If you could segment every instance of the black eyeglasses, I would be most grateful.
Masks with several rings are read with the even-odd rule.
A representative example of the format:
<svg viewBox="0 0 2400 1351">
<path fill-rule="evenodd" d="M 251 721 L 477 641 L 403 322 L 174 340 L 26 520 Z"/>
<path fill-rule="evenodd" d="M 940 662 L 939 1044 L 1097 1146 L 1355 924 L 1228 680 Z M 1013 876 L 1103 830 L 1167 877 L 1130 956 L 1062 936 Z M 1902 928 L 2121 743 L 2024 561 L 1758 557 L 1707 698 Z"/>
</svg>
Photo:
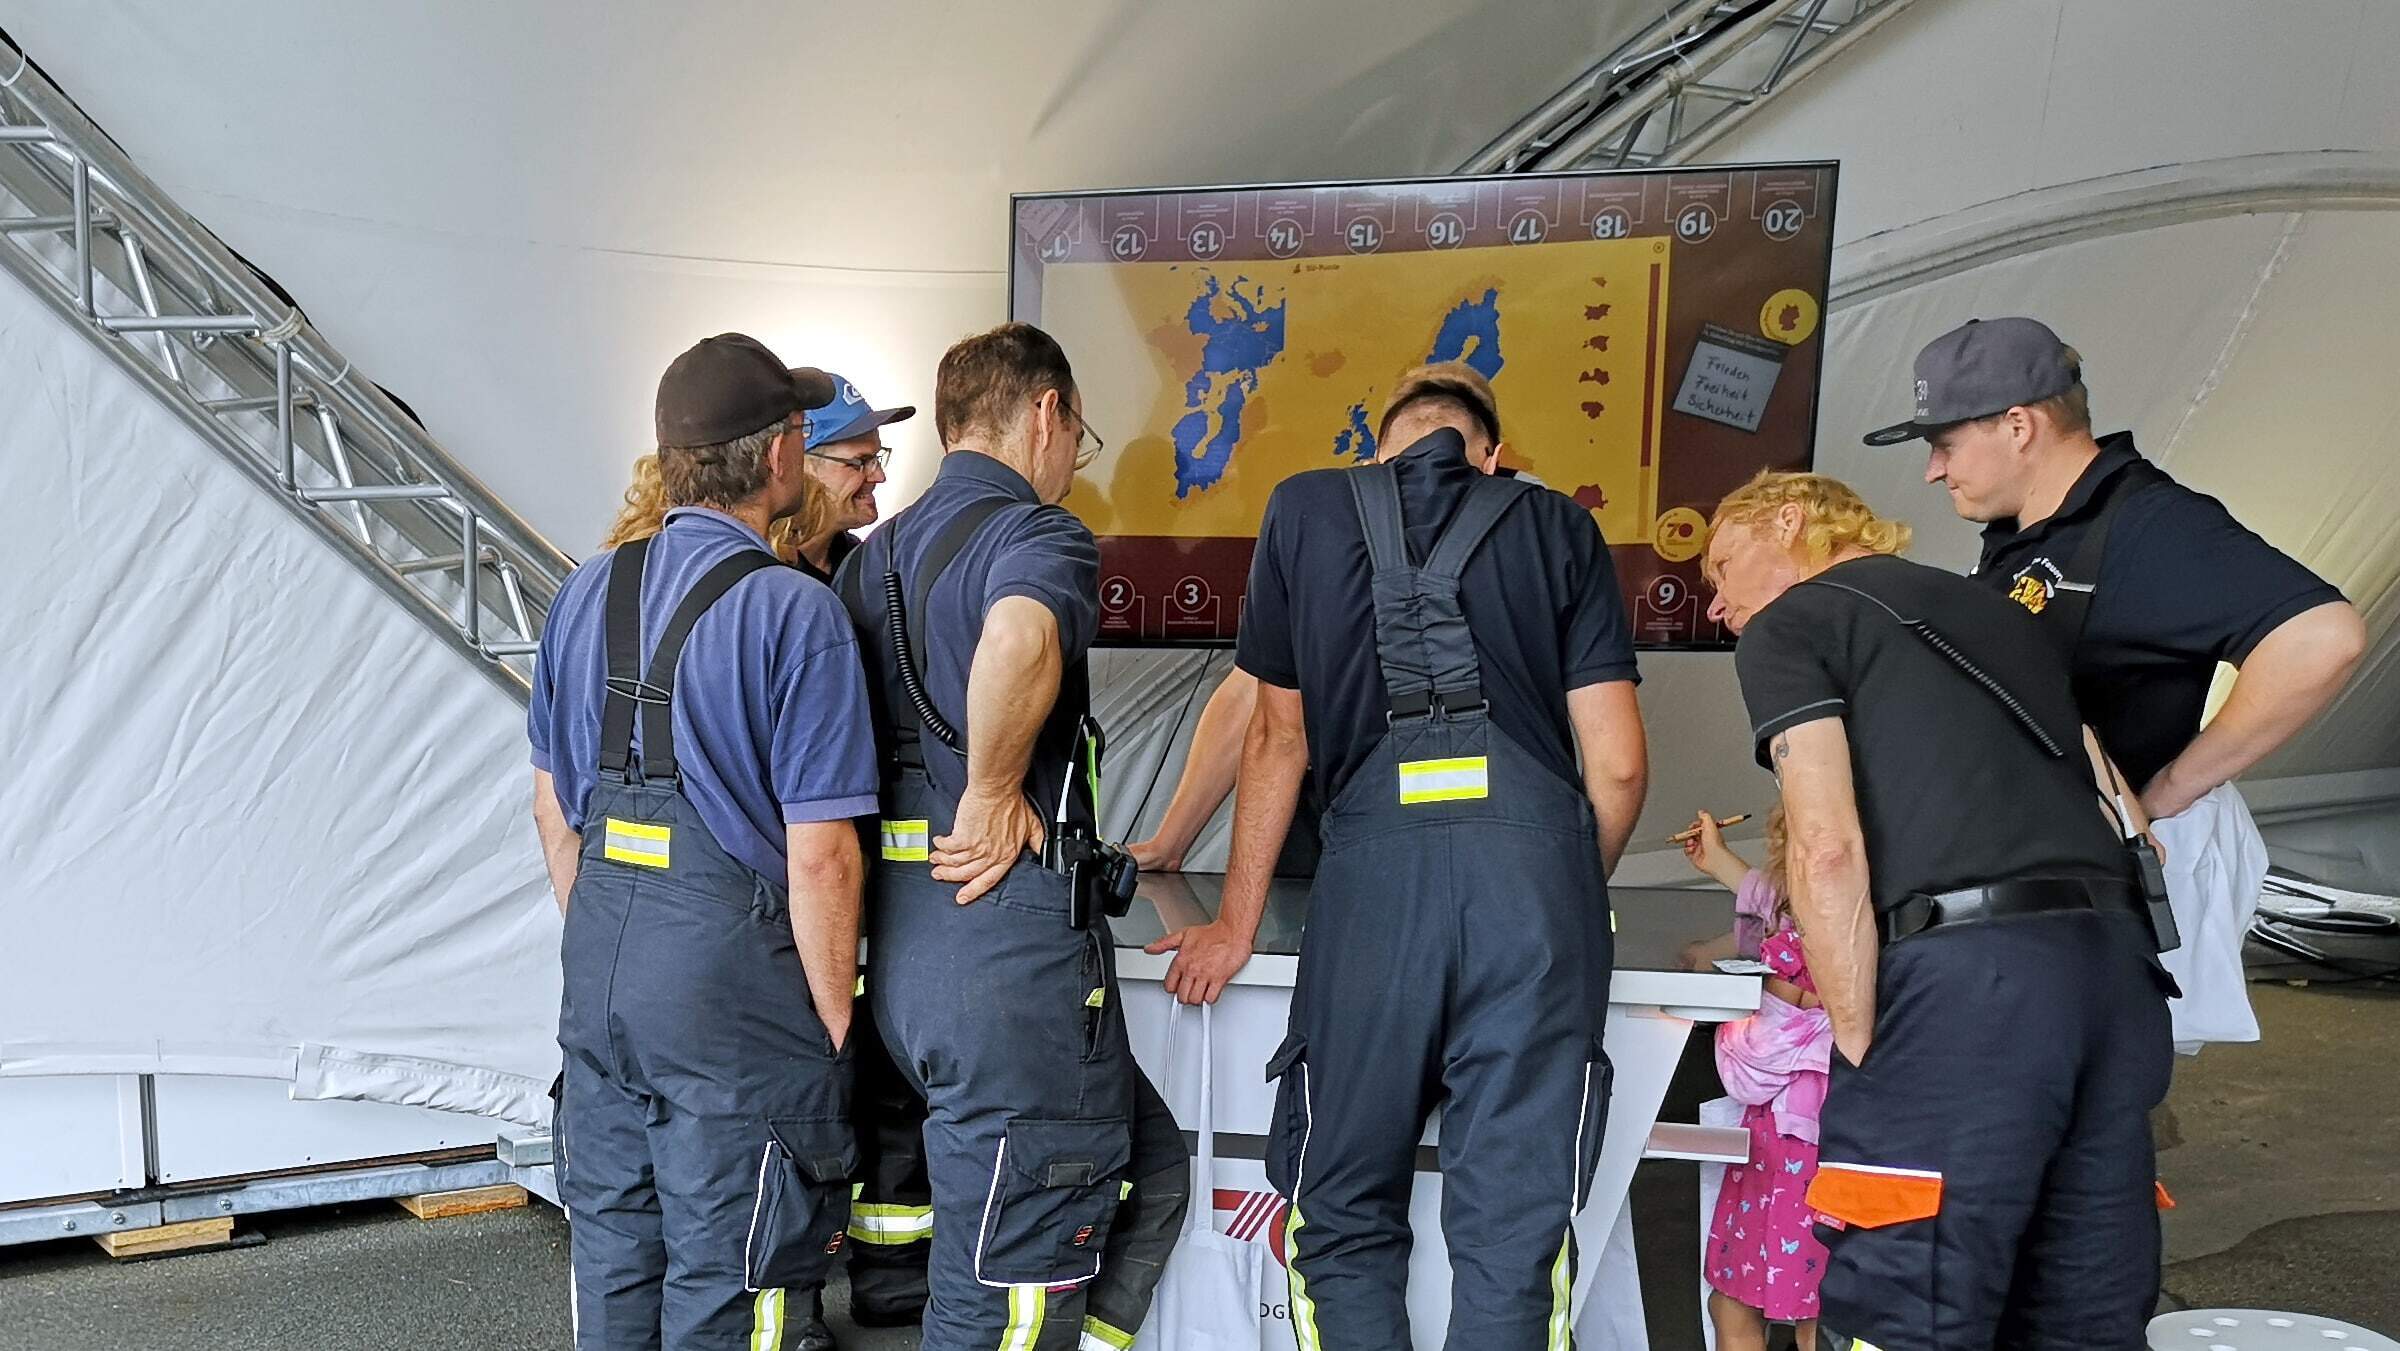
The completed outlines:
<svg viewBox="0 0 2400 1351">
<path fill-rule="evenodd" d="M 871 467 L 887 467 L 893 451 L 887 447 L 879 447 L 872 454 L 855 457 L 837 456 L 813 449 L 807 450 L 805 455 L 846 467 L 857 472 L 865 472 Z"/>
</svg>

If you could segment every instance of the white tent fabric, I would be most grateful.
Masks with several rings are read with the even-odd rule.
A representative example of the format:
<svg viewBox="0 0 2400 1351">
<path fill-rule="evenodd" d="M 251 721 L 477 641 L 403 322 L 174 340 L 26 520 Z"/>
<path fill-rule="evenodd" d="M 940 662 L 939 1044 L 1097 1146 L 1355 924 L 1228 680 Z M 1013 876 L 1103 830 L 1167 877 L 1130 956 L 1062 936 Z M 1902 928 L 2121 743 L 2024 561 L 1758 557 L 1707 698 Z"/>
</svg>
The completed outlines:
<svg viewBox="0 0 2400 1351">
<path fill-rule="evenodd" d="M 1441 0 L 963 8 L 947 4 L 617 7 L 601 22 L 566 0 L 361 7 L 278 0 L 23 0 L 6 17 L 11 34 L 188 209 L 286 285 L 362 369 L 404 395 L 463 461 L 572 553 L 596 539 L 645 432 L 656 371 L 692 337 L 734 326 L 854 377 L 876 398 L 929 403 L 932 362 L 950 338 L 1003 317 L 1004 195 L 1011 190 L 1444 172 L 1657 7 Z M 0 285 L 5 367 L 32 396 L 0 409 L 18 631 L 39 632 L 0 723 L 26 772 L 0 782 L 1 911 L 18 977 L 0 990 L 0 1073 L 223 1069 L 292 1079 L 300 1094 L 358 1094 L 530 1116 L 554 1054 L 554 925 L 529 827 L 516 710 L 21 293 Z M 2400 477 L 2389 468 L 2400 386 L 2388 377 L 2391 297 L 2400 294 L 2400 215 L 2328 197 L 2253 216 L 2207 213 L 1998 257 L 1832 310 L 1819 463 L 1921 528 L 1920 557 L 1960 565 L 1973 539 L 1905 454 L 1869 454 L 1855 437 L 1900 407 L 1915 346 L 1970 313 L 2041 313 L 2085 351 L 2100 416 L 2348 590 L 2368 611 L 2378 645 L 2350 694 L 2271 764 L 2285 812 L 2329 858 L 2360 819 L 2392 838 L 2400 761 Z M 1709 149 L 1714 159 L 1843 158 L 1836 277 L 1886 264 L 2010 203 L 2070 214 L 2161 165 L 2219 182 L 2262 155 L 2400 155 L 2400 9 L 2371 0 L 1923 0 Z M 1699 809 L 1759 810 L 1772 790 L 1751 763 L 1729 662 L 1714 654 L 1649 654 L 1643 695 L 1657 764 L 1638 849 Z M 1162 812 L 1206 676 L 1197 654 L 1141 654 L 1103 689 L 1113 734 L 1111 827 L 1137 835 Z M 900 425 L 891 507 L 931 475 L 931 418 Z M 1627 860 L 1624 881 L 1685 877 L 1668 850 Z M 2361 868 L 2400 853 L 2388 842 L 2350 856 Z"/>
<path fill-rule="evenodd" d="M 0 736 L 12 768 L 0 777 L 0 919 L 9 971 L 0 984 L 0 1075 L 220 1073 L 290 1081 L 295 1098 L 360 1098 L 538 1122 L 555 1059 L 557 925 L 527 813 L 530 785 L 518 707 L 14 281 L 0 281 L 0 381 L 19 395 L 0 402 L 0 555 L 13 698 L 0 699 Z"/>
</svg>

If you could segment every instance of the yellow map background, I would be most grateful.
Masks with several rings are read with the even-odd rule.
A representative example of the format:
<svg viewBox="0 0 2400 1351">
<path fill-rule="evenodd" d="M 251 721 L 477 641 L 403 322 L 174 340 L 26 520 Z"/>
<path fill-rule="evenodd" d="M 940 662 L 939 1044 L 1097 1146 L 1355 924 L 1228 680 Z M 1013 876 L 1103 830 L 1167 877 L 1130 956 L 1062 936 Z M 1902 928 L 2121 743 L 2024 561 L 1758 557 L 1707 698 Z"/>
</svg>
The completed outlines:
<svg viewBox="0 0 2400 1351">
<path fill-rule="evenodd" d="M 1053 265 L 1043 273 L 1041 325 L 1061 341 L 1075 367 L 1091 424 L 1110 442 L 1103 458 L 1079 478 L 1067 504 L 1100 535 L 1215 537 L 1254 535 L 1271 487 L 1293 472 L 1353 463 L 1333 450 L 1358 403 L 1371 427 L 1396 376 L 1427 358 L 1447 314 L 1489 290 L 1498 293 L 1500 366 L 1493 379 L 1512 463 L 1565 494 L 1596 485 L 1607 500 L 1594 514 L 1611 543 L 1644 542 L 1655 514 L 1655 474 L 1641 466 L 1644 366 L 1653 384 L 1650 435 L 1655 461 L 1659 419 L 1672 394 L 1665 387 L 1665 351 L 1649 348 L 1650 268 L 1659 265 L 1657 314 L 1667 313 L 1668 246 L 1662 239 L 1638 238 L 1282 261 Z M 1283 350 L 1257 370 L 1230 462 L 1216 482 L 1178 498 L 1173 427 L 1187 415 L 1186 383 L 1201 366 L 1203 342 L 1187 321 L 1187 311 L 1210 279 L 1285 307 Z M 1606 372 L 1607 384 L 1582 379 L 1587 372 Z"/>
</svg>

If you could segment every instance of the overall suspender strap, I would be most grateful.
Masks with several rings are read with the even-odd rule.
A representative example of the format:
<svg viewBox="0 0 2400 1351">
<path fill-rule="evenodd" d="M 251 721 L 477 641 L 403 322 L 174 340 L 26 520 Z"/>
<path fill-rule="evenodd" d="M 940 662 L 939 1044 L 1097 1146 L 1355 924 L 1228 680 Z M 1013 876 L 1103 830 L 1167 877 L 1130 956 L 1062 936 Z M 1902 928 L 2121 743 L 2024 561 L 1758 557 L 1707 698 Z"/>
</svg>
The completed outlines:
<svg viewBox="0 0 2400 1351">
<path fill-rule="evenodd" d="M 2136 488 L 2164 479 L 2166 475 L 2146 460 L 2137 459 L 2120 467 L 2099 490 L 2095 517 L 2077 544 L 2047 607 L 2059 613 L 2048 618 L 2046 626 L 2058 634 L 2071 664 L 2080 648 L 2097 586 L 2109 531 L 2125 498 Z"/>
<path fill-rule="evenodd" d="M 1014 502 L 1005 498 L 988 498 L 966 505 L 943 529 L 914 568 L 904 608 L 900 614 L 888 613 L 888 602 L 897 595 L 887 592 L 886 634 L 895 667 L 900 670 L 908 701 L 914 704 L 917 691 L 923 691 L 924 706 L 931 707 L 931 694 L 923 689 L 924 616 L 929 607 L 932 587 L 987 521 Z M 894 712 L 896 750 L 913 752 L 922 763 L 920 726 L 931 729 L 922 709 L 913 709 L 914 717 Z M 899 569 L 898 543 L 895 537 L 890 561 L 895 577 Z M 950 747 L 964 757 L 963 744 Z M 890 642 L 894 636 L 904 636 L 905 642 Z"/>
<path fill-rule="evenodd" d="M 673 783 L 680 775 L 675 757 L 671 705 L 681 650 L 699 618 L 739 582 L 758 570 L 782 565 L 773 555 L 757 549 L 746 549 L 719 562 L 700 579 L 673 612 L 653 654 L 645 684 L 647 696 L 641 701 L 642 729 L 642 772 L 644 779 Z"/>
<path fill-rule="evenodd" d="M 650 695 L 640 678 L 640 593 L 652 536 L 626 543 L 615 552 L 604 602 L 606 677 L 599 764 L 603 771 L 623 776 L 629 767 L 635 705 Z"/>
<path fill-rule="evenodd" d="M 1421 566 L 1409 562 L 1395 467 L 1371 464 L 1346 473 L 1368 549 L 1374 605 L 1376 646 L 1390 701 L 1389 720 L 1481 711 L 1485 704 L 1473 639 L 1459 600 L 1459 583 L 1464 567 L 1510 507 L 1532 488 L 1520 480 L 1478 476 Z"/>
</svg>

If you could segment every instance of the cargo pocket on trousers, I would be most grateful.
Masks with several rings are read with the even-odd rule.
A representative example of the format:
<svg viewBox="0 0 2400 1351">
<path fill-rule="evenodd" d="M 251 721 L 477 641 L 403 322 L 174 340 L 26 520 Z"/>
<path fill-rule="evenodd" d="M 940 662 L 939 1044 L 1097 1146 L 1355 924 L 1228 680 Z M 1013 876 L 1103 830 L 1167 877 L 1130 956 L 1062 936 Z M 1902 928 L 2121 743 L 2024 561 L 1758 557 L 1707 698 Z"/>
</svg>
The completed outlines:
<svg viewBox="0 0 2400 1351">
<path fill-rule="evenodd" d="M 1131 1127 L 1125 1119 L 1071 1120 L 1018 1120 L 1009 1125 L 997 1155 L 996 1171 L 977 1241 L 975 1275 L 985 1284 L 1077 1284 L 1098 1274 L 1102 1251 L 1125 1188 L 1131 1153 Z"/>
<path fill-rule="evenodd" d="M 1849 1307 L 1875 1309 L 1888 1327 L 1921 1326 L 1929 1336 L 1933 1326 L 1932 1300 L 1936 1282 L 1936 1230 L 1944 1189 L 1941 1172 L 1871 1165 L 1822 1162 L 1804 1198 L 1832 1235 L 1822 1235 L 1830 1248 L 1838 1248 L 1842 1275 L 1841 1297 Z"/>
<path fill-rule="evenodd" d="M 766 1122 L 768 1137 L 761 1147 L 752 1219 L 744 1250 L 745 1283 L 749 1290 L 814 1287 L 824 1280 L 847 1235 L 850 1176 L 858 1161 L 852 1128 L 844 1121 L 771 1118 Z"/>
<path fill-rule="evenodd" d="M 1265 1065 L 1265 1079 L 1277 1084 L 1263 1167 L 1271 1187 L 1286 1200 L 1295 1200 L 1309 1128 L 1310 1103 L 1304 1038 L 1295 1033 L 1289 1035 Z"/>
<path fill-rule="evenodd" d="M 1576 1207 L 1578 1211 L 1588 1201 L 1597 1164 L 1602 1152 L 1613 1084 L 1613 1065 L 1597 1037 L 1590 1044 L 1584 1071 L 1575 1163 Z"/>
</svg>

